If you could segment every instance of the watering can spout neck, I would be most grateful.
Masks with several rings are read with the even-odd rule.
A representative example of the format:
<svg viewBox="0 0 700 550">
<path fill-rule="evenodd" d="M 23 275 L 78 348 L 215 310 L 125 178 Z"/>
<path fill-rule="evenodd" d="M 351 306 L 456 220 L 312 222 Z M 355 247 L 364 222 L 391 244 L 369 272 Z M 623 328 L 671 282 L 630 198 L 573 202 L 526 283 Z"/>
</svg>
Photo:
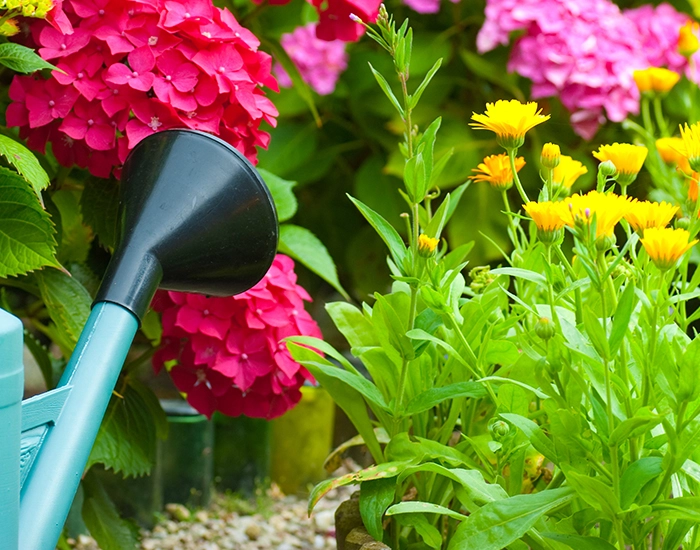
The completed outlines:
<svg viewBox="0 0 700 550">
<path fill-rule="evenodd" d="M 92 306 L 100 302 L 109 302 L 121 305 L 135 315 L 141 324 L 163 276 L 163 270 L 161 264 L 154 254 L 150 252 L 144 252 L 128 247 L 124 247 L 117 252 L 112 260 Z"/>
</svg>

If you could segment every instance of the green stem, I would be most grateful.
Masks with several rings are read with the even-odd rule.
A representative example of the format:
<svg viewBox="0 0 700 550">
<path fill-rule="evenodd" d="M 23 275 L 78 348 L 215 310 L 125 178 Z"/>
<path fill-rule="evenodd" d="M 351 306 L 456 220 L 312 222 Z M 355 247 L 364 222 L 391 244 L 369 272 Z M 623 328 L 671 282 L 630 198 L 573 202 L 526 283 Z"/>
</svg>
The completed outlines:
<svg viewBox="0 0 700 550">
<path fill-rule="evenodd" d="M 576 282 L 577 278 L 573 268 L 559 246 L 554 248 L 559 259 L 564 267 L 572 282 Z M 578 324 L 582 323 L 582 296 L 580 288 L 576 288 L 574 291 L 575 298 L 576 318 L 576 323 Z"/>
<path fill-rule="evenodd" d="M 655 119 L 661 135 L 664 137 L 668 137 L 668 128 L 665 119 L 664 119 L 661 101 L 661 97 L 657 95 L 654 98 L 653 103 Z"/>
<path fill-rule="evenodd" d="M 547 282 L 548 297 L 552 319 L 555 325 L 555 327 L 558 333 L 560 332 L 560 325 L 557 313 L 555 307 L 555 302 L 554 297 L 553 286 L 552 281 L 548 277 Z M 551 245 L 546 245 L 546 260 L 548 265 L 552 267 Z"/>
<path fill-rule="evenodd" d="M 521 183 L 516 169 L 515 162 L 515 158 L 517 153 L 517 149 L 508 149 L 508 155 L 514 183 L 524 203 L 530 202 L 529 198 L 525 192 Z"/>
<path fill-rule="evenodd" d="M 513 215 L 509 205 L 509 201 L 507 195 L 507 191 L 503 189 L 502 193 L 503 203 L 504 201 L 505 212 L 508 219 L 509 230 L 511 238 L 511 241 L 515 249 L 515 250 L 519 250 L 519 241 L 515 224 L 513 219 Z"/>
<path fill-rule="evenodd" d="M 403 360 L 398 385 L 393 414 L 395 427 L 399 423 L 401 419 L 399 415 L 401 410 L 407 375 L 409 362 L 404 356 Z M 416 310 L 417 298 L 417 289 L 415 286 L 411 286 L 411 292 L 409 316 L 409 331 L 414 328 Z"/>
<path fill-rule="evenodd" d="M 654 130 L 653 125 L 651 119 L 649 105 L 649 100 L 647 96 L 643 94 L 641 102 L 641 111 L 644 127 L 646 131 L 649 136 L 654 136 Z"/>
</svg>

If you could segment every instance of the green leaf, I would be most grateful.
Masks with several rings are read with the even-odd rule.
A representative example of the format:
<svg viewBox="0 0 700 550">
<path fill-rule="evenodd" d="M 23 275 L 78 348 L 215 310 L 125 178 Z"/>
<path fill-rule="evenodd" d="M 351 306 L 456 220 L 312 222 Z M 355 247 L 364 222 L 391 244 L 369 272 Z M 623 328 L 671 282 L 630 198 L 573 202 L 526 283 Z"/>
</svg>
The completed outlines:
<svg viewBox="0 0 700 550">
<path fill-rule="evenodd" d="M 366 404 L 361 394 L 353 387 L 349 387 L 345 382 L 327 374 L 322 369 L 316 369 L 318 373 L 314 375 L 323 388 L 331 395 L 338 406 L 344 411 L 366 443 L 374 459 L 378 462 L 383 459 L 383 453 L 375 435 L 373 426 L 368 414 Z M 323 359 L 312 350 L 295 344 L 289 343 L 288 348 L 293 358 L 302 365 L 306 362 L 316 362 Z"/>
<path fill-rule="evenodd" d="M 660 423 L 662 419 L 657 416 L 648 416 L 648 410 L 646 416 L 636 416 L 625 420 L 616 427 L 610 435 L 609 442 L 610 445 L 619 445 L 631 437 L 636 437 L 647 432 Z"/>
<path fill-rule="evenodd" d="M 404 114 L 403 108 L 393 92 L 385 78 L 376 70 L 374 68 L 371 63 L 367 62 L 377 82 L 384 93 L 401 116 L 405 115 Z"/>
<path fill-rule="evenodd" d="M 443 541 L 441 533 L 435 526 L 431 524 L 425 516 L 416 512 L 415 514 L 403 514 L 396 516 L 399 523 L 403 526 L 414 528 L 425 544 L 429 547 L 435 549 L 439 549 L 441 546 Z"/>
<path fill-rule="evenodd" d="M 487 395 L 483 385 L 477 382 L 470 381 L 456 383 L 438 388 L 432 388 L 419 394 L 407 404 L 404 411 L 404 415 L 409 416 L 428 410 L 449 399 L 454 399 L 462 397 L 481 398 Z"/>
<path fill-rule="evenodd" d="M 619 300 L 618 305 L 613 320 L 609 341 L 610 352 L 613 358 L 616 354 L 629 328 L 629 324 L 635 305 L 635 288 L 634 283 L 630 281 L 626 286 Z"/>
<path fill-rule="evenodd" d="M 542 274 L 529 270 L 518 268 L 498 268 L 490 271 L 490 274 L 497 275 L 505 275 L 523 279 L 536 283 L 546 288 L 546 279 Z"/>
<path fill-rule="evenodd" d="M 56 247 L 53 225 L 47 212 L 43 210 L 36 197 L 23 180 L 13 171 L 0 167 L 0 277 L 17 276 L 47 266 L 60 267 L 54 256 Z"/>
<path fill-rule="evenodd" d="M 296 184 L 296 182 L 283 179 L 259 167 L 258 170 L 269 190 L 271 194 L 276 208 L 278 220 L 281 223 L 293 217 L 297 210 L 298 203 L 292 189 Z"/>
<path fill-rule="evenodd" d="M 30 48 L 14 43 L 7 42 L 0 45 L 0 64 L 14 71 L 27 74 L 43 69 L 56 69 L 56 67 L 43 59 Z"/>
<path fill-rule="evenodd" d="M 529 531 L 539 519 L 549 512 L 569 502 L 575 496 L 570 488 L 560 488 L 526 495 L 518 495 L 507 499 L 495 501 L 487 504 L 475 512 L 466 520 L 459 525 L 449 545 L 447 550 L 459 550 L 469 548 L 484 550 L 499 550 L 519 539 Z"/>
<path fill-rule="evenodd" d="M 685 400 L 689 402 L 694 401 L 700 393 L 700 385 L 697 383 L 700 376 L 700 339 L 696 336 L 686 349 L 679 361 L 679 386 L 678 397 L 681 402 Z"/>
<path fill-rule="evenodd" d="M 426 230 L 426 234 L 431 237 L 440 238 L 442 231 L 452 216 L 459 203 L 464 192 L 469 186 L 471 182 L 467 182 L 454 189 L 451 193 L 448 193 L 438 209 L 433 216 Z"/>
<path fill-rule="evenodd" d="M 24 330 L 24 344 L 30 352 L 40 369 L 46 385 L 46 389 L 52 389 L 55 384 L 54 382 L 53 367 L 49 350 L 28 330 Z"/>
<path fill-rule="evenodd" d="M 372 325 L 358 308 L 346 302 L 335 302 L 326 304 L 325 308 L 336 327 L 344 336 L 352 348 L 355 347 L 370 347 L 379 346 L 379 341 Z"/>
<path fill-rule="evenodd" d="M 106 469 L 111 469 L 125 477 L 135 477 L 149 474 L 156 458 L 157 438 L 163 439 L 167 434 L 167 419 L 153 391 L 137 380 L 127 376 L 125 387 L 119 395 L 113 394 L 88 461 L 88 468 L 94 464 L 103 464 Z"/>
<path fill-rule="evenodd" d="M 576 492 L 579 497 L 594 508 L 605 513 L 611 520 L 622 511 L 617 498 L 612 488 L 597 477 L 595 478 L 578 473 L 571 468 L 562 465 L 568 483 Z"/>
<path fill-rule="evenodd" d="M 60 213 L 61 228 L 60 239 L 57 256 L 62 263 L 73 262 L 86 262 L 92 236 L 90 229 L 83 225 L 79 202 L 79 193 L 73 190 L 61 189 L 51 194 L 51 200 Z"/>
<path fill-rule="evenodd" d="M 121 518 L 114 504 L 99 481 L 93 475 L 88 472 L 83 481 L 84 497 L 82 511 L 82 516 L 91 536 L 95 539 L 102 550 L 129 550 L 137 547 L 138 540 L 136 527 Z"/>
<path fill-rule="evenodd" d="M 6 136 L 0 134 L 0 153 L 32 187 L 41 202 L 41 192 L 48 187 L 50 182 L 48 175 L 32 152 L 22 144 Z"/>
<path fill-rule="evenodd" d="M 84 188 L 81 198 L 81 209 L 84 223 L 88 224 L 93 230 L 104 247 L 112 249 L 116 246 L 117 236 L 117 224 L 119 197 L 119 185 L 117 181 L 112 179 L 107 180 L 90 176 L 85 182 Z"/>
<path fill-rule="evenodd" d="M 316 485 L 309 496 L 309 503 L 308 508 L 309 514 L 323 496 L 333 489 L 347 485 L 360 483 L 371 480 L 382 479 L 392 479 L 399 475 L 406 467 L 408 463 L 394 461 L 384 463 L 366 468 L 357 472 L 353 472 L 339 477 L 326 480 Z"/>
<path fill-rule="evenodd" d="M 610 354 L 609 342 L 602 323 L 590 307 L 584 307 L 583 316 L 583 321 L 586 332 L 597 353 L 604 359 L 610 359 L 611 355 Z"/>
<path fill-rule="evenodd" d="M 90 313 L 92 298 L 86 289 L 73 277 L 61 271 L 53 269 L 45 269 L 35 274 L 42 298 L 47 308 L 49 315 L 61 332 L 67 336 L 71 348 L 75 346 Z"/>
<path fill-rule="evenodd" d="M 387 299 L 379 293 L 375 293 L 376 303 L 373 310 L 373 321 L 376 314 L 380 315 L 385 325 L 388 329 L 388 334 L 389 342 L 404 359 L 411 360 L 415 358 L 415 352 L 410 339 L 406 334 L 407 327 L 403 323 L 402 319 Z"/>
<path fill-rule="evenodd" d="M 691 521 L 697 524 L 700 523 L 700 497 L 676 497 L 656 504 L 652 504 L 652 511 L 656 514 L 662 511 L 664 519 L 677 519 Z"/>
<path fill-rule="evenodd" d="M 380 478 L 382 479 L 369 480 L 361 482 L 359 505 L 361 515 L 364 525 L 371 536 L 378 541 L 383 540 L 383 517 L 385 512 L 394 500 L 394 496 L 397 486 L 394 479 L 390 478 Z"/>
<path fill-rule="evenodd" d="M 489 365 L 496 365 L 509 366 L 517 362 L 521 355 L 516 345 L 511 342 L 506 340 L 495 339 L 493 340 L 489 340 L 486 351 L 484 355 L 484 361 Z"/>
<path fill-rule="evenodd" d="M 603 539 L 596 537 L 586 537 L 577 535 L 553 533 L 540 533 L 545 537 L 564 544 L 575 550 L 616 550 L 616 547 Z"/>
<path fill-rule="evenodd" d="M 558 465 L 558 457 L 554 445 L 541 428 L 533 421 L 520 415 L 508 413 L 503 413 L 499 415 L 520 429 L 525 435 L 533 446 L 538 451 L 554 463 Z"/>
<path fill-rule="evenodd" d="M 662 457 L 643 457 L 628 466 L 622 476 L 620 482 L 620 505 L 623 510 L 628 510 L 633 503 L 641 489 L 650 481 L 663 474 Z"/>
<path fill-rule="evenodd" d="M 394 262 L 397 266 L 401 265 L 406 252 L 406 248 L 398 232 L 381 216 L 358 200 L 349 195 L 349 198 L 376 231 L 388 247 Z"/>
<path fill-rule="evenodd" d="M 322 123 L 316 107 L 311 89 L 301 75 L 298 68 L 285 50 L 278 41 L 263 39 L 261 42 L 265 48 L 269 50 L 275 59 L 283 68 L 291 80 L 295 90 L 307 105 L 312 115 L 317 126 L 321 127 Z"/>
<path fill-rule="evenodd" d="M 416 501 L 407 501 L 393 505 L 386 511 L 386 515 L 388 516 L 411 513 L 434 513 L 448 516 L 461 521 L 468 519 L 468 517 L 448 508 L 433 503 Z"/>
<path fill-rule="evenodd" d="M 422 95 L 439 69 L 442 63 L 442 57 L 436 61 L 432 67 L 428 72 L 421 83 L 416 89 L 414 93 L 411 96 L 409 102 L 410 108 L 412 109 L 416 107 Z"/>
<path fill-rule="evenodd" d="M 339 282 L 336 268 L 332 258 L 323 244 L 312 232 L 305 228 L 289 224 L 280 226 L 279 251 L 288 255 L 297 260 L 328 283 L 340 293 L 344 298 L 349 299 L 348 295 Z"/>
</svg>

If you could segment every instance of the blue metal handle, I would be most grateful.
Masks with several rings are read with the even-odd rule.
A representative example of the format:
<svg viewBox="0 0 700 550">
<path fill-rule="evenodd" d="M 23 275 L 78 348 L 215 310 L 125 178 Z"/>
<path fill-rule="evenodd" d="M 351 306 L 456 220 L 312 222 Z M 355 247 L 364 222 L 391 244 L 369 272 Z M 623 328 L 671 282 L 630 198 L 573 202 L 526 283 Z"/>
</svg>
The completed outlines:
<svg viewBox="0 0 700 550">
<path fill-rule="evenodd" d="M 127 308 L 108 302 L 95 304 L 58 387 L 72 387 L 55 425 L 48 434 L 22 488 L 19 515 L 19 546 L 15 545 L 11 550 L 53 550 L 60 535 L 111 396 L 129 349 L 139 325 L 138 319 Z M 4 535 L 3 520 L 0 513 L 0 534 Z M 10 470 L 3 467 L 0 451 L 0 473 Z M 19 478 L 19 465 L 14 470 Z"/>
<path fill-rule="evenodd" d="M 18 546 L 18 530 L 20 502 L 20 451 L 21 405 L 24 383 L 22 358 L 23 350 L 23 331 L 21 321 L 12 315 L 0 309 L 0 550 L 16 550 Z"/>
</svg>

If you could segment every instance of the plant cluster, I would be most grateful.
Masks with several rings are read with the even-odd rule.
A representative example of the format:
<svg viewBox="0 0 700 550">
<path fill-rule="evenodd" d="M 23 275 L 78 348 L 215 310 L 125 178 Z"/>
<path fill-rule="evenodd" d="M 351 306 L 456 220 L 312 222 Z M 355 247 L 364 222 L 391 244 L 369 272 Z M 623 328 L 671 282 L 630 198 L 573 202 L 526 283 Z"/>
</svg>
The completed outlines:
<svg viewBox="0 0 700 550">
<path fill-rule="evenodd" d="M 533 201 L 518 174 L 525 162 L 518 154 L 530 130 L 549 121 L 536 104 L 502 100 L 487 104 L 485 113 L 472 115 L 474 128 L 491 132 L 505 153 L 486 157 L 473 178 L 500 192 L 512 253 L 502 252 L 504 267 L 473 267 L 469 285 L 462 274 L 473 242 L 450 250 L 441 234 L 463 195 L 475 192 L 465 184 L 442 197 L 434 184 L 449 155 L 435 156 L 439 117 L 420 131 L 412 120 L 414 109 L 440 65 L 439 60 L 412 93 L 408 85 L 413 35 L 406 22 L 398 29 L 383 8 L 368 35 L 390 53 L 401 93 L 397 98 L 384 75 L 370 67 L 378 83 L 403 122 L 404 187 L 406 242 L 386 219 L 357 199 L 350 198 L 388 247 L 393 286 L 359 308 L 344 302 L 327 304 L 327 311 L 369 376 L 327 343 L 308 337 L 289 338 L 292 355 L 316 377 L 355 424 L 376 465 L 318 485 L 311 495 L 310 508 L 329 490 L 339 485 L 360 484 L 360 511 L 367 531 L 396 550 L 407 548 L 551 549 L 570 548 L 652 549 L 695 548 L 700 541 L 698 488 L 700 483 L 700 342 L 691 327 L 700 317 L 700 310 L 690 308 L 688 301 L 700 295 L 700 273 L 690 261 L 699 230 L 696 171 L 700 166 L 700 124 L 683 125 L 675 162 L 690 167 L 686 174 L 664 164 L 654 147 L 654 136 L 668 135 L 668 125 L 659 111 L 659 128 L 627 125 L 650 140 L 650 146 L 627 143 L 602 144 L 593 154 L 599 161 L 595 191 L 571 194 L 571 184 L 587 170 L 553 143 L 544 144 L 539 161 L 541 184 Z M 648 157 L 657 193 L 670 200 L 641 201 L 626 194 Z M 637 76 L 640 83 L 661 81 L 642 90 L 644 103 L 665 92 L 666 79 L 651 71 Z M 517 190 L 518 201 L 513 209 L 510 188 Z M 689 183 L 695 182 L 695 195 L 688 196 Z"/>
</svg>

